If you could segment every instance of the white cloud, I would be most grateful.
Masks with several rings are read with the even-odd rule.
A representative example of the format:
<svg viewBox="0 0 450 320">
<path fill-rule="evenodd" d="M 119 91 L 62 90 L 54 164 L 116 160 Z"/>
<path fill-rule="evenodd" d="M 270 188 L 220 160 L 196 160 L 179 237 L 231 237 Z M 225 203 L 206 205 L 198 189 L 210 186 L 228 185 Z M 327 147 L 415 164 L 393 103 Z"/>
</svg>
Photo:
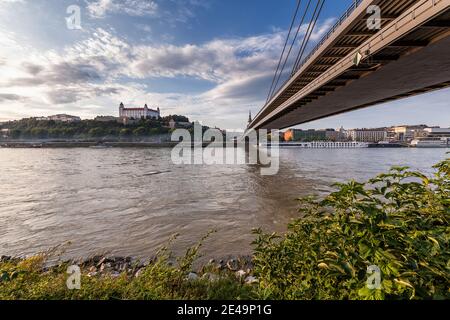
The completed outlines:
<svg viewBox="0 0 450 320">
<path fill-rule="evenodd" d="M 0 0 L 0 4 L 9 3 L 23 3 L 26 1 L 24 0 Z"/>
<path fill-rule="evenodd" d="M 87 1 L 87 8 L 91 16 L 97 18 L 103 17 L 109 13 L 121 14 L 125 14 L 133 16 L 154 16 L 158 10 L 158 6 L 156 2 L 149 0 L 97 0 L 93 1 Z"/>
<path fill-rule="evenodd" d="M 133 58 L 129 67 L 126 71 L 127 75 L 141 78 L 152 77 L 167 77 L 188 76 L 219 83 L 235 78 L 266 71 L 273 68 L 273 61 L 277 58 L 278 50 L 282 40 L 282 34 L 274 34 L 240 39 L 216 40 L 200 45 L 186 45 L 182 46 L 166 45 L 156 47 L 144 46 L 133 47 L 132 54 Z"/>
<path fill-rule="evenodd" d="M 201 44 L 169 45 L 134 45 L 110 31 L 97 29 L 86 39 L 78 42 L 60 51 L 41 52 L 18 43 L 13 34 L 3 38 L 0 43 L 7 43 L 6 47 L 0 48 L 0 61 L 8 61 L 7 65 L 0 64 L 0 69 L 4 68 L 4 76 L 0 81 L 0 92 L 10 98 L 7 103 L 0 101 L 0 114 L 5 114 L 1 108 L 2 104 L 7 105 L 16 104 L 21 112 L 35 115 L 39 112 L 65 111 L 91 117 L 100 112 L 104 114 L 116 114 L 118 102 L 123 101 L 129 104 L 140 104 L 146 102 L 153 105 L 159 105 L 165 113 L 187 114 L 210 125 L 219 124 L 231 127 L 245 124 L 246 115 L 250 107 L 256 112 L 264 99 L 287 32 L 279 31 L 263 35 L 240 38 L 217 39 Z M 170 78 L 189 77 L 209 81 L 215 88 L 199 94 L 155 93 L 151 88 L 139 83 L 149 78 L 156 79 L 163 77 Z M 89 112 L 88 106 L 104 105 L 103 109 L 94 108 Z M 127 83 L 123 83 L 123 77 L 130 79 Z M 26 101 L 18 97 L 27 97 Z"/>
</svg>

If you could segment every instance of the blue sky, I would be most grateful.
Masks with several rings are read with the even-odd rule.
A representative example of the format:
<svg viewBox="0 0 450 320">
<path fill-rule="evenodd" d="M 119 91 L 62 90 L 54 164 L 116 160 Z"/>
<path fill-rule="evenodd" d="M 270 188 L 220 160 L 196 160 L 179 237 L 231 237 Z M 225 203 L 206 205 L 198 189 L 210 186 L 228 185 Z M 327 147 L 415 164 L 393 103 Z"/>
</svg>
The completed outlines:
<svg viewBox="0 0 450 320">
<path fill-rule="evenodd" d="M 117 115 L 119 102 L 123 101 L 127 106 L 159 106 L 164 114 L 184 114 L 207 125 L 231 129 L 245 127 L 249 109 L 255 114 L 263 105 L 280 54 L 295 5 L 295 0 L 47 0 L 0 0 L 0 121 L 32 116 L 68 113 L 91 119 L 97 115 Z M 448 102 L 450 89 L 349 113 L 302 125 L 303 128 L 348 127 L 371 127 L 387 125 L 424 123 L 445 126 L 450 125 Z M 319 39 L 350 4 L 351 0 L 327 1 L 320 20 L 313 36 L 313 40 Z M 66 25 L 66 8 L 75 4 L 81 8 L 81 30 L 69 30 Z"/>
</svg>

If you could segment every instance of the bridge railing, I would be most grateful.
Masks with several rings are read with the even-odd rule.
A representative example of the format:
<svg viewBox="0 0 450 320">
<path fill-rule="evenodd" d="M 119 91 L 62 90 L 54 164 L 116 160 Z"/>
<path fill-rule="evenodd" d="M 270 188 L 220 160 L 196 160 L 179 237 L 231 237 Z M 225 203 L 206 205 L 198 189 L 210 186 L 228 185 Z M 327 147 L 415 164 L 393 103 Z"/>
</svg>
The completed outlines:
<svg viewBox="0 0 450 320">
<path fill-rule="evenodd" d="M 301 62 L 296 69 L 294 69 L 289 77 L 278 89 L 270 98 L 269 101 L 280 92 L 285 85 L 295 74 L 299 70 L 303 67 L 320 48 L 344 22 L 359 6 L 364 0 L 354 0 L 351 5 L 346 11 L 338 20 L 333 26 L 319 41 L 309 53 Z"/>
<path fill-rule="evenodd" d="M 337 28 L 341 26 L 344 21 L 350 16 L 363 1 L 364 0 L 355 0 L 352 4 L 340 18 L 334 25 L 321 39 L 316 45 L 302 61 L 294 71 L 293 70 L 292 76 L 302 67 L 307 63 L 307 62 L 319 49 L 331 36 L 336 30 Z"/>
</svg>

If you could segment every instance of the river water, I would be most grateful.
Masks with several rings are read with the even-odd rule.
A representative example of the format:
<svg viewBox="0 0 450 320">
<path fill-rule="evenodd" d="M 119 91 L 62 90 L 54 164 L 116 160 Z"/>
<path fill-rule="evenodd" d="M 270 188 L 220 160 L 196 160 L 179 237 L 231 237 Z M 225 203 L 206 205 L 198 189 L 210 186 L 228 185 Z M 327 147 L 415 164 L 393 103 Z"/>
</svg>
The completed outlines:
<svg viewBox="0 0 450 320">
<path fill-rule="evenodd" d="M 261 176 L 258 166 L 237 165 L 221 166 L 193 165 L 172 165 L 170 149 L 0 149 L 0 255 L 20 256 L 34 254 L 68 242 L 65 255 L 76 258 L 97 254 L 107 254 L 143 258 L 149 257 L 174 234 L 181 234 L 173 245 L 174 254 L 181 254 L 186 247 L 194 244 L 211 229 L 218 231 L 207 240 L 203 251 L 206 257 L 221 257 L 250 253 L 253 237 L 251 230 L 259 226 L 268 231 L 283 231 L 290 220 L 298 216 L 296 197 L 321 193 L 331 190 L 332 183 L 352 179 L 363 180 L 387 170 L 393 165 L 405 165 L 432 174 L 431 166 L 445 158 L 447 149 L 280 149 L 280 173 L 273 176 Z"/>
</svg>

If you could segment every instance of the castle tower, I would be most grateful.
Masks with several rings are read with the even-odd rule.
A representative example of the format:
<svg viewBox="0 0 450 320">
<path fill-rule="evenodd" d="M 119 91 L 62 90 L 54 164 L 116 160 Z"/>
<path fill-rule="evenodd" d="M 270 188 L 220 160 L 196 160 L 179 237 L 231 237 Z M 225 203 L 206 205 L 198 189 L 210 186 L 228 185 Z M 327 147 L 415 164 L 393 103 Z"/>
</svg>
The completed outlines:
<svg viewBox="0 0 450 320">
<path fill-rule="evenodd" d="M 123 103 L 121 101 L 119 108 L 119 117 L 123 117 L 124 115 L 124 110 L 125 108 Z"/>
<path fill-rule="evenodd" d="M 144 119 L 150 118 L 149 117 L 149 111 L 148 106 L 146 103 L 144 106 L 144 117 L 143 115 Z"/>
</svg>

